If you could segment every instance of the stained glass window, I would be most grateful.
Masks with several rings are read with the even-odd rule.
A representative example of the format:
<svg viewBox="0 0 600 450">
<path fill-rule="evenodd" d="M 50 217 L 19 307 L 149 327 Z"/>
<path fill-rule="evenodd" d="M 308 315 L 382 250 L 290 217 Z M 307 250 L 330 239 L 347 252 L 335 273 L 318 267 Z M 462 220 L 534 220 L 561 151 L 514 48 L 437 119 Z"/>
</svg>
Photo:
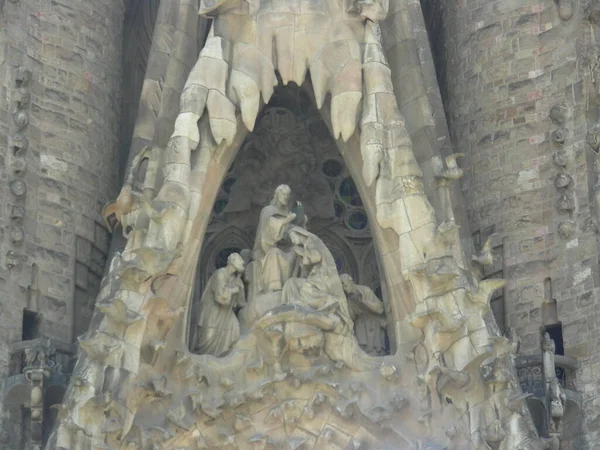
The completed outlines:
<svg viewBox="0 0 600 450">
<path fill-rule="evenodd" d="M 351 229 L 357 230 L 361 230 L 365 229 L 368 225 L 368 219 L 366 213 L 362 210 L 357 210 L 352 212 L 348 218 L 348 224 Z"/>
<path fill-rule="evenodd" d="M 334 206 L 335 216 L 338 218 L 343 218 L 345 214 L 345 209 L 344 205 L 340 202 L 336 201 L 334 201 Z"/>
<path fill-rule="evenodd" d="M 359 194 L 355 184 L 352 178 L 349 177 L 344 179 L 340 185 L 339 192 L 341 199 L 346 203 L 353 206 L 362 206 L 362 201 Z"/>
<path fill-rule="evenodd" d="M 222 187 L 224 192 L 225 192 L 228 194 L 229 194 L 233 185 L 236 181 L 236 178 L 234 177 L 230 177 L 225 180 Z"/>
<path fill-rule="evenodd" d="M 222 199 L 217 199 L 214 205 L 213 209 L 215 214 L 221 214 L 227 205 L 228 203 L 228 199 L 226 198 L 220 198 Z"/>
<path fill-rule="evenodd" d="M 329 177 L 333 178 L 337 177 L 342 174 L 343 169 L 343 165 L 340 161 L 333 159 L 329 159 L 323 163 L 322 168 L 324 174 Z"/>
</svg>

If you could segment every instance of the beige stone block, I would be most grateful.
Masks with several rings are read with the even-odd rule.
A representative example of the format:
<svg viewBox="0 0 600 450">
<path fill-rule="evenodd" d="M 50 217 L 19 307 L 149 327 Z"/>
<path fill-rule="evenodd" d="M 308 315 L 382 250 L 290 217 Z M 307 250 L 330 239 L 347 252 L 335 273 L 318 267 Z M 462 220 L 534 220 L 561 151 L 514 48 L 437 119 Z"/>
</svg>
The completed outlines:
<svg viewBox="0 0 600 450">
<path fill-rule="evenodd" d="M 401 9 L 401 10 L 392 15 L 390 15 L 382 26 L 382 30 L 384 49 L 387 51 L 391 47 L 407 39 L 415 39 L 413 31 L 412 22 L 409 11 L 406 9 Z"/>
<path fill-rule="evenodd" d="M 363 111 L 361 119 L 361 123 L 364 128 L 368 124 L 379 123 L 378 119 L 377 110 L 377 98 L 376 94 L 368 94 L 364 97 L 363 106 Z M 377 129 L 382 130 L 383 126 L 382 123 L 378 128 L 362 130 L 363 133 L 369 133 L 373 134 Z M 363 138 L 361 134 L 361 139 Z M 369 136 L 369 141 L 371 138 Z"/>
<path fill-rule="evenodd" d="M 234 69 L 231 73 L 229 83 L 229 97 L 236 100 L 240 107 L 244 123 L 250 132 L 254 129 L 255 121 L 259 111 L 260 105 L 260 92 L 259 87 L 252 77 Z"/>
<path fill-rule="evenodd" d="M 430 224 L 435 222 L 435 213 L 430 203 L 424 195 L 409 195 L 404 198 L 405 210 L 409 220 L 411 229 L 418 229 L 425 225 Z"/>
<path fill-rule="evenodd" d="M 163 175 L 165 180 L 174 181 L 186 184 L 188 184 L 190 176 L 190 167 L 189 163 L 171 163 L 163 168 Z"/>
<path fill-rule="evenodd" d="M 372 64 L 381 64 L 387 67 L 387 61 L 384 53 L 380 43 L 365 43 L 365 49 L 363 63 L 366 66 Z"/>
<path fill-rule="evenodd" d="M 433 119 L 433 113 L 427 96 L 421 96 L 404 105 L 402 109 L 406 126 L 407 132 L 411 135 L 424 126 L 435 126 L 435 123 Z"/>
<path fill-rule="evenodd" d="M 360 424 L 353 420 L 347 420 L 335 413 L 330 416 L 327 425 L 333 426 L 335 428 L 339 430 L 346 435 L 350 436 L 354 436 L 358 432 L 360 428 Z"/>
<path fill-rule="evenodd" d="M 433 258 L 439 256 L 435 239 L 436 237 L 436 225 L 434 221 L 426 224 L 419 228 L 414 230 L 409 233 L 415 246 L 419 249 L 419 254 L 425 259 Z"/>
<path fill-rule="evenodd" d="M 312 418 L 308 411 L 303 415 L 298 425 L 305 430 L 311 434 L 316 437 L 320 436 L 321 432 L 324 427 L 328 422 L 331 415 L 333 414 L 330 409 L 327 405 L 316 405 L 312 407 L 315 414 Z"/>
<path fill-rule="evenodd" d="M 315 448 L 326 450 L 341 450 L 345 448 L 350 443 L 351 437 L 340 430 L 330 425 L 326 425 L 321 432 L 321 434 L 318 439 Z"/>
<path fill-rule="evenodd" d="M 312 81 L 316 105 L 320 110 L 323 106 L 324 101 L 329 88 L 329 80 L 331 75 L 325 64 L 320 57 L 317 57 L 311 61 L 310 66 L 311 81 Z"/>
<path fill-rule="evenodd" d="M 340 138 L 346 141 L 353 135 L 356 128 L 358 111 L 361 101 L 362 95 L 362 91 L 348 91 L 336 95 L 332 97 L 331 106 L 331 119 L 334 138 Z"/>
<path fill-rule="evenodd" d="M 397 122 L 402 124 L 403 119 L 398 109 L 395 97 L 394 97 L 393 93 L 380 93 L 376 94 L 377 114 L 380 122 L 389 126 Z"/>
<path fill-rule="evenodd" d="M 167 150 L 171 154 L 176 147 L 182 158 L 189 158 L 189 151 L 196 146 L 200 139 L 199 135 L 198 122 L 200 118 L 197 114 L 190 112 L 179 114 L 176 120 L 172 138 L 181 138 L 176 140 L 171 141 Z M 173 157 L 178 158 L 178 156 L 172 155 L 170 156 Z"/>
<path fill-rule="evenodd" d="M 219 91 L 211 89 L 208 94 L 207 104 L 210 120 L 210 126 L 213 137 L 216 143 L 219 144 L 224 141 L 230 145 L 233 141 L 236 133 L 237 123 L 234 106 L 226 96 Z"/>
<path fill-rule="evenodd" d="M 399 236 L 400 243 L 399 244 L 401 251 L 402 273 L 407 273 L 411 268 L 421 264 L 425 261 L 423 253 L 423 244 L 417 245 L 411 237 L 411 233 L 406 233 Z"/>
<path fill-rule="evenodd" d="M 335 75 L 341 72 L 348 62 L 353 59 L 350 49 L 351 44 L 347 41 L 344 40 L 330 43 L 324 50 L 322 54 L 321 59 L 331 74 Z"/>
<path fill-rule="evenodd" d="M 412 230 L 413 228 L 409 219 L 407 208 L 407 204 L 405 204 L 404 200 L 399 200 L 394 203 L 393 213 L 394 229 L 398 234 L 398 235 L 402 235 Z"/>
<path fill-rule="evenodd" d="M 188 84 L 186 86 L 181 94 L 180 101 L 180 113 L 193 113 L 199 116 L 202 116 L 206 103 L 208 95 L 208 88 L 205 86 L 197 84 Z"/>
<path fill-rule="evenodd" d="M 423 187 L 420 179 L 422 172 L 415 158 L 412 147 L 408 146 L 388 148 L 389 162 L 389 169 L 393 178 L 395 186 L 403 195 L 411 193 L 418 194 L 423 192 Z"/>
<path fill-rule="evenodd" d="M 411 39 L 407 39 L 392 46 L 385 52 L 388 58 L 388 62 L 392 73 L 392 78 L 395 83 L 398 79 L 397 77 L 405 72 L 414 68 L 420 67 L 421 63 L 416 42 Z M 402 89 L 403 85 L 395 85 L 397 89 Z"/>
<path fill-rule="evenodd" d="M 393 92 L 393 87 L 391 79 L 391 72 L 389 66 L 373 62 L 364 65 L 364 71 L 365 89 L 369 94 L 386 92 L 388 93 Z"/>
<path fill-rule="evenodd" d="M 399 74 L 394 74 L 394 77 L 393 81 L 395 86 L 399 86 L 401 88 L 396 91 L 397 103 L 401 108 L 405 105 L 413 101 L 417 98 L 422 96 L 426 96 L 425 86 L 423 80 L 422 70 L 420 65 L 409 69 Z"/>
</svg>

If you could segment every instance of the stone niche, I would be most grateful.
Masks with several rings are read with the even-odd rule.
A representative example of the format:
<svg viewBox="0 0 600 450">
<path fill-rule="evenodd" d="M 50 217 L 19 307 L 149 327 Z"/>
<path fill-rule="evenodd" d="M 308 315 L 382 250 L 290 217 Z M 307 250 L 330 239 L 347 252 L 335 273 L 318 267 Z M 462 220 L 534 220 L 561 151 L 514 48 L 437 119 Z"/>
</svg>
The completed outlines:
<svg viewBox="0 0 600 450">
<path fill-rule="evenodd" d="M 197 268 L 190 317 L 189 338 L 191 351 L 202 293 L 215 270 L 226 267 L 228 258 L 233 252 L 241 253 L 246 249 L 250 251 L 253 247 L 261 209 L 270 203 L 277 186 L 287 184 L 292 189 L 291 203 L 301 202 L 308 218 L 307 229 L 318 236 L 325 244 L 333 256 L 339 274 L 348 274 L 358 284 L 370 288 L 379 299 L 383 300 L 376 252 L 370 231 L 368 217 L 356 185 L 332 136 L 307 90 L 293 83 L 285 87 L 278 87 L 269 103 L 258 118 L 253 132 L 247 136 L 219 189 L 207 229 Z M 368 342 L 361 342 L 362 349 L 375 356 L 389 354 L 390 346 L 386 331 L 370 325 L 372 335 Z M 364 317 L 369 315 L 369 311 L 360 311 Z M 380 323 L 386 322 L 382 315 Z"/>
</svg>

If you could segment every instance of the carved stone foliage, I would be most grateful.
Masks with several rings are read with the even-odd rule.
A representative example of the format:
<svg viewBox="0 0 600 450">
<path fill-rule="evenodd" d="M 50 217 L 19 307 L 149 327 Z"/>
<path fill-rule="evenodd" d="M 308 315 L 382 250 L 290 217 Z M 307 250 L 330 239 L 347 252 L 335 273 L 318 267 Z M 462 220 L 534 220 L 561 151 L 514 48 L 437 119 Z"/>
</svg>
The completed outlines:
<svg viewBox="0 0 600 450">
<path fill-rule="evenodd" d="M 50 448 L 257 448 L 462 448 L 543 448 L 526 411 L 512 360 L 514 344 L 490 331 L 485 322 L 492 293 L 506 284 L 498 279 L 479 280 L 463 253 L 450 202 L 446 201 L 440 225 L 424 190 L 423 177 L 394 95 L 378 23 L 387 14 L 388 1 L 273 2 L 201 1 L 200 14 L 214 17 L 213 28 L 187 80 L 172 137 L 165 149 L 148 149 L 148 168 L 140 183 L 135 179 L 145 155 L 137 157 L 118 200 L 106 210 L 121 222 L 129 240 L 124 250 L 114 257 L 102 285 L 90 331 L 79 339 L 81 353 Z M 384 276 L 386 320 L 392 323 L 393 355 L 373 357 L 364 352 L 353 335 L 353 324 L 334 256 L 316 230 L 309 230 L 303 205 L 289 203 L 289 190 L 277 189 L 270 204 L 262 208 L 252 250 L 247 311 L 240 311 L 241 338 L 225 356 L 193 355 L 187 350 L 188 315 L 195 271 L 210 216 L 224 178 L 248 132 L 254 130 L 263 103 L 269 103 L 278 74 L 282 83 L 304 83 L 308 64 L 315 101 L 327 122 L 361 195 Z M 461 175 L 455 157 L 442 160 L 436 169 L 441 189 Z M 194 23 L 198 10 L 187 1 L 173 7 L 185 23 Z M 274 129 L 263 139 L 283 139 Z M 307 189 L 321 189 L 316 179 Z M 479 258 L 478 264 L 490 265 L 488 258 Z M 296 148 L 286 144 L 276 150 Z"/>
</svg>

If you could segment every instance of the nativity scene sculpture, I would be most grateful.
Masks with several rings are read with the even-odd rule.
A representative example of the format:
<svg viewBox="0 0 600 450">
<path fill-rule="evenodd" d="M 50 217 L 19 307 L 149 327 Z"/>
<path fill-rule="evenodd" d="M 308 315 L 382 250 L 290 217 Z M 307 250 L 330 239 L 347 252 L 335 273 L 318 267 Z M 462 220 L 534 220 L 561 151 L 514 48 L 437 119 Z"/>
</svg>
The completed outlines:
<svg viewBox="0 0 600 450">
<path fill-rule="evenodd" d="M 146 84 L 143 98 L 154 107 L 140 116 L 135 132 L 149 137 L 142 146 L 135 138 L 133 164 L 119 197 L 105 212 L 121 224 L 129 242 L 113 257 L 101 288 L 89 332 L 79 338 L 80 352 L 48 449 L 359 449 L 544 449 L 548 445 L 538 437 L 526 407 L 513 366 L 514 349 L 487 318 L 491 294 L 505 284 L 502 280 L 479 280 L 463 250 L 448 193 L 454 171 L 449 167 L 424 175 L 400 110 L 380 26 L 390 10 L 406 9 L 389 32 L 405 40 L 417 56 L 406 4 L 415 2 L 380 0 L 172 0 L 162 3 L 148 72 L 162 71 L 164 80 Z M 195 346 L 212 354 L 195 355 L 189 351 L 190 307 L 197 262 L 217 191 L 243 141 L 278 84 L 293 82 L 311 92 L 355 181 L 367 213 L 381 271 L 385 316 L 391 348 L 389 356 L 372 356 L 363 351 L 353 333 L 361 319 L 354 306 L 374 303 L 341 280 L 331 253 L 317 236 L 306 230 L 300 207 L 289 209 L 289 190 L 280 187 L 271 205 L 263 209 L 252 254 L 242 278 L 250 285 L 246 306 L 239 311 L 240 340 L 229 346 L 235 335 L 231 314 L 221 320 L 232 332 L 220 343 L 210 332 L 212 312 L 217 303 L 228 312 L 241 302 L 240 260 L 236 257 L 211 281 L 215 285 L 205 299 Z M 427 121 L 426 111 L 412 111 Z M 207 36 L 199 55 L 195 48 Z"/>
<path fill-rule="evenodd" d="M 244 259 L 236 252 L 229 256 L 227 266 L 216 271 L 210 278 L 201 298 L 194 351 L 199 354 L 207 354 L 219 357 L 228 353 L 240 337 L 240 324 L 235 313 L 239 308 L 244 330 L 251 330 L 254 324 L 270 312 L 272 317 L 279 311 L 295 311 L 295 319 L 301 324 L 306 317 L 304 335 L 321 334 L 321 330 L 350 336 L 353 332 L 353 323 L 342 282 L 332 255 L 320 238 L 294 223 L 299 222 L 306 224 L 306 216 L 299 218 L 289 208 L 291 189 L 286 185 L 280 185 L 276 190 L 272 203 L 263 208 L 257 231 L 252 261 L 247 265 L 254 270 L 253 276 L 249 278 L 248 291 L 253 293 L 252 300 L 247 306 L 244 284 L 241 277 L 245 269 Z M 309 328 L 313 322 L 318 324 L 316 328 Z"/>
</svg>

